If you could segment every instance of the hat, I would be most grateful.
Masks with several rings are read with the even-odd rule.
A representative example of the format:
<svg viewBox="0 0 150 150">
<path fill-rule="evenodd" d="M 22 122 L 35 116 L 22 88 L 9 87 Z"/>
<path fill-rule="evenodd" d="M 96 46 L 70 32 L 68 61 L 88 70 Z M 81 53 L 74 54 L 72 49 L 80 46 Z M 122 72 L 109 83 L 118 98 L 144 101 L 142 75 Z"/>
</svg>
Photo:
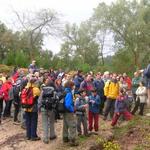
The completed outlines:
<svg viewBox="0 0 150 150">
<path fill-rule="evenodd" d="M 104 74 L 105 75 L 109 75 L 109 71 L 105 71 Z"/>
</svg>

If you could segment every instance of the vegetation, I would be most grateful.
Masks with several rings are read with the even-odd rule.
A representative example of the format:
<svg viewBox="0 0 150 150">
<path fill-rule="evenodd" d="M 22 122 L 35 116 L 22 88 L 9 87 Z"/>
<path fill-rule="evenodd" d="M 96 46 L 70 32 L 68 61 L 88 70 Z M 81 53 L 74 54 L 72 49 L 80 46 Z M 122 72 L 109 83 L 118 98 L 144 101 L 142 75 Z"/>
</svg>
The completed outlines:
<svg viewBox="0 0 150 150">
<path fill-rule="evenodd" d="M 150 44 L 150 2 L 147 0 L 134 0 L 130 1 L 126 0 L 118 0 L 110 5 L 106 5 L 104 2 L 99 4 L 94 10 L 94 11 L 90 18 L 84 21 L 79 25 L 66 23 L 65 28 L 61 21 L 60 15 L 56 12 L 47 9 L 41 10 L 39 12 L 27 14 L 20 14 L 17 12 L 13 12 L 16 14 L 21 30 L 15 32 L 7 28 L 5 24 L 0 23 L 0 63 L 10 65 L 17 65 L 27 67 L 32 59 L 36 59 L 40 67 L 49 68 L 49 67 L 56 68 L 61 68 L 74 70 L 79 69 L 86 71 L 92 70 L 99 71 L 109 70 L 113 72 L 119 72 L 121 73 L 126 72 L 131 73 L 135 70 L 146 66 L 149 60 Z M 49 36 L 49 39 L 53 37 L 58 37 L 62 38 L 63 44 L 62 42 L 60 53 L 55 54 L 50 50 L 42 50 L 44 38 Z"/>
</svg>

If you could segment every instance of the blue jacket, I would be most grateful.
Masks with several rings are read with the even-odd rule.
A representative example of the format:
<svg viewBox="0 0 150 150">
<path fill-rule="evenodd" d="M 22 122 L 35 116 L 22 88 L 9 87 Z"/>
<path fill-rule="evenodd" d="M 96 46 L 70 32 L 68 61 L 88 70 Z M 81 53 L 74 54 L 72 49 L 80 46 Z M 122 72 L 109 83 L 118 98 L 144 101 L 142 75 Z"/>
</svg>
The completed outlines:
<svg viewBox="0 0 150 150">
<path fill-rule="evenodd" d="M 115 112 L 123 112 L 127 110 L 127 101 L 126 103 L 127 99 L 127 96 L 121 97 L 124 99 L 120 100 L 119 99 L 121 98 L 117 98 L 116 102 L 115 103 Z"/>
<path fill-rule="evenodd" d="M 94 95 L 90 95 L 89 98 L 89 111 L 93 112 L 94 113 L 99 113 L 100 109 L 100 106 L 101 100 L 99 95 L 93 96 Z M 94 100 L 96 102 L 94 104 L 90 102 L 90 100 Z"/>
<path fill-rule="evenodd" d="M 105 84 L 103 80 L 102 79 L 100 80 L 94 80 L 93 82 L 94 86 L 97 91 L 97 92 L 101 99 L 102 98 L 104 97 L 104 88 Z"/>
<path fill-rule="evenodd" d="M 65 105 L 66 109 L 70 112 L 74 112 L 74 107 L 73 96 L 70 88 L 65 88 L 65 92 L 67 93 L 65 97 Z"/>
<path fill-rule="evenodd" d="M 84 115 L 84 114 L 86 111 L 87 110 L 83 107 L 86 103 L 87 105 L 87 102 L 85 98 L 83 97 L 79 97 L 81 98 L 77 98 L 75 103 L 76 113 L 78 115 Z"/>
<path fill-rule="evenodd" d="M 80 87 L 81 82 L 85 79 L 81 76 L 77 75 L 74 79 L 75 89 L 75 91 L 78 91 Z"/>
</svg>

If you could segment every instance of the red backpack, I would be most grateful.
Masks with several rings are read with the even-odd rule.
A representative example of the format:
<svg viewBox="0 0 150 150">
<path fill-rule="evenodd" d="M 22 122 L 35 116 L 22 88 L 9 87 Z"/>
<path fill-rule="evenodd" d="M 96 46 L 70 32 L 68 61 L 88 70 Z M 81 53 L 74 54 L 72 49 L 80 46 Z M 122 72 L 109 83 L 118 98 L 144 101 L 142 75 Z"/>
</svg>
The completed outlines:
<svg viewBox="0 0 150 150">
<path fill-rule="evenodd" d="M 31 87 L 27 88 L 24 88 L 21 93 L 20 98 L 21 96 L 21 102 L 22 108 L 31 108 L 34 104 L 33 88 Z"/>
</svg>

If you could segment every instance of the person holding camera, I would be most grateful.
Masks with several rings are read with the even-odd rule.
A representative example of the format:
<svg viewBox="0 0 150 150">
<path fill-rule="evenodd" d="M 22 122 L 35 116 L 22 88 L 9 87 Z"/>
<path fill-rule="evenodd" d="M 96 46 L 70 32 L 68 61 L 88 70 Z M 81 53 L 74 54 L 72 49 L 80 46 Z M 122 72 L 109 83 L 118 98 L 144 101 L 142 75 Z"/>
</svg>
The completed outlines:
<svg viewBox="0 0 150 150">
<path fill-rule="evenodd" d="M 53 140 L 56 139 L 55 128 L 54 123 L 55 125 L 55 120 L 56 104 L 56 93 L 55 91 L 53 82 L 48 78 L 44 79 L 44 85 L 43 83 L 41 90 L 42 88 L 42 91 L 38 101 L 39 110 L 42 114 L 42 118 L 43 134 L 43 142 L 46 144 L 50 143 L 49 142 L 49 140 Z"/>
</svg>

